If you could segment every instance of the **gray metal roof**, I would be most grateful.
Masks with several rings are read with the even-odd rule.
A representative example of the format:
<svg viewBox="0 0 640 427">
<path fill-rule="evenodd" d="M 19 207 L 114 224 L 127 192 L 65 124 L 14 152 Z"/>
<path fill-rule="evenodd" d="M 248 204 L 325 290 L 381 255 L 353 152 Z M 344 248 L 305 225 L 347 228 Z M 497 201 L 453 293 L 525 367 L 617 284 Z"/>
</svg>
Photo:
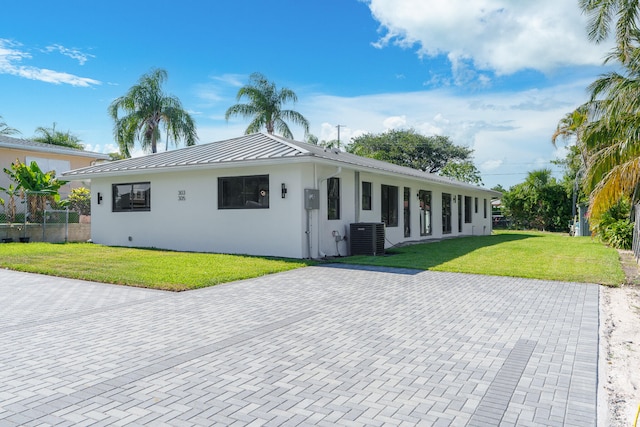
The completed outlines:
<svg viewBox="0 0 640 427">
<path fill-rule="evenodd" d="M 173 169 L 201 167 L 213 167 L 224 164 L 255 162 L 306 158 L 319 160 L 341 166 L 381 173 L 405 176 L 441 184 L 476 190 L 480 189 L 491 192 L 493 196 L 500 196 L 499 192 L 413 169 L 332 149 L 328 149 L 318 146 L 263 133 L 256 133 L 217 142 L 202 144 L 170 151 L 152 154 L 141 157 L 103 163 L 62 173 L 62 177 L 83 179 L 98 176 L 120 175 L 124 173 L 167 171 Z"/>
<path fill-rule="evenodd" d="M 5 135 L 0 135 L 0 148 L 7 148 L 31 151 L 44 152 L 56 154 L 68 155 L 105 160 L 109 160 L 110 158 L 108 154 L 92 152 L 83 150 L 49 144 L 41 143 L 29 140 L 9 137 Z"/>
</svg>

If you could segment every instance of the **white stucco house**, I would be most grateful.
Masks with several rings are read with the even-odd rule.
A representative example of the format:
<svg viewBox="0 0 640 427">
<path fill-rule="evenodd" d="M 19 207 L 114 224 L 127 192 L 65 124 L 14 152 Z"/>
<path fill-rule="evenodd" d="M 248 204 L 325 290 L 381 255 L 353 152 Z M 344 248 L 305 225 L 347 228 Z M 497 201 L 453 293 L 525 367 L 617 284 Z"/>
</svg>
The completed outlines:
<svg viewBox="0 0 640 427">
<path fill-rule="evenodd" d="M 139 247 L 153 247 L 173 250 L 312 258 L 350 254 L 351 224 L 384 224 L 384 245 L 388 247 L 399 243 L 459 236 L 491 234 L 491 198 L 501 196 L 498 192 L 420 171 L 272 135 L 257 133 L 223 141 L 205 144 L 129 159 L 104 163 L 64 172 L 63 180 L 91 180 L 92 204 L 92 240 L 98 244 Z"/>
</svg>

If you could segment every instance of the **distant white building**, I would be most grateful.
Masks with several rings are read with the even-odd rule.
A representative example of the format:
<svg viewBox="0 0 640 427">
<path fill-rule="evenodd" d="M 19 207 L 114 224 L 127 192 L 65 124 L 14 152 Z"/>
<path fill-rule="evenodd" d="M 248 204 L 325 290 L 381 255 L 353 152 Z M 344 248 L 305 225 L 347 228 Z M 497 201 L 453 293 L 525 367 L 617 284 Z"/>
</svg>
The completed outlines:
<svg viewBox="0 0 640 427">
<path fill-rule="evenodd" d="M 385 223 L 384 245 L 388 247 L 399 243 L 457 236 L 486 235 L 491 233 L 491 198 L 501 196 L 497 192 L 424 172 L 272 135 L 258 133 L 237 138 L 129 159 L 99 164 L 62 173 L 62 178 L 69 180 L 91 180 L 92 204 L 92 239 L 95 243 L 120 246 L 151 247 L 184 251 L 211 252 L 308 258 L 350 254 L 351 224 Z"/>
</svg>

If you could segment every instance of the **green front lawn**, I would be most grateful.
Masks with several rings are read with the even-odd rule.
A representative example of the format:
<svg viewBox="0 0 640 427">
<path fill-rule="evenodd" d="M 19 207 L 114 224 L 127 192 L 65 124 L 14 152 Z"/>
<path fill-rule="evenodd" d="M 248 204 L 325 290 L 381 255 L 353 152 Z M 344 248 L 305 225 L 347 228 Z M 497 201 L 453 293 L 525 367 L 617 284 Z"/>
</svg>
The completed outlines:
<svg viewBox="0 0 640 427">
<path fill-rule="evenodd" d="M 571 237 L 559 234 L 517 231 L 498 231 L 494 235 L 451 239 L 435 242 L 412 245 L 388 250 L 385 256 L 355 256 L 336 259 L 332 262 L 490 275 L 507 276 L 616 285 L 623 283 L 624 276 L 617 251 L 585 237 Z M 105 246 L 83 243 L 61 244 L 37 243 L 0 244 L 0 267 L 23 271 L 102 282 L 177 291 L 206 287 L 226 282 L 251 278 L 315 264 L 311 261 L 216 254 L 178 252 Z"/>
<path fill-rule="evenodd" d="M 218 254 L 192 253 L 104 246 L 84 243 L 60 244 L 38 243 L 10 243 L 0 245 L 0 267 L 29 272 L 108 283 L 146 287 L 165 290 L 179 291 L 205 287 L 227 282 L 255 277 L 302 267 L 311 264 L 307 261 Z"/>
<path fill-rule="evenodd" d="M 565 234 L 517 231 L 496 231 L 494 235 L 449 239 L 437 242 L 412 245 L 388 250 L 386 256 L 355 256 L 337 260 L 344 263 L 421 269 L 425 270 L 506 276 L 615 285 L 623 284 L 624 276 L 617 251 L 587 237 L 570 237 Z"/>
</svg>

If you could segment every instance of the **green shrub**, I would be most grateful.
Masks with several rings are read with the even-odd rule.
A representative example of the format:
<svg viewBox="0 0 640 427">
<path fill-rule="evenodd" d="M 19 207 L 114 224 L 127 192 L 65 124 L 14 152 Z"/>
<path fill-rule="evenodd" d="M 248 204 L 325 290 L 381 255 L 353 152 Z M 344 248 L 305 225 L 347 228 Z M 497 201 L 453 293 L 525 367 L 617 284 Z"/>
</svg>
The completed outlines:
<svg viewBox="0 0 640 427">
<path fill-rule="evenodd" d="M 593 235 L 609 246 L 619 249 L 630 249 L 632 244 L 634 226 L 629 220 L 631 205 L 627 198 L 622 198 L 599 218 L 599 221 L 591 221 L 591 228 Z"/>
<path fill-rule="evenodd" d="M 84 187 L 73 188 L 67 200 L 69 209 L 78 212 L 82 215 L 90 215 L 91 207 L 90 190 Z"/>
<path fill-rule="evenodd" d="M 634 224 L 628 220 L 622 219 L 608 225 L 604 232 L 604 241 L 610 246 L 619 249 L 631 249 L 633 238 Z"/>
</svg>

